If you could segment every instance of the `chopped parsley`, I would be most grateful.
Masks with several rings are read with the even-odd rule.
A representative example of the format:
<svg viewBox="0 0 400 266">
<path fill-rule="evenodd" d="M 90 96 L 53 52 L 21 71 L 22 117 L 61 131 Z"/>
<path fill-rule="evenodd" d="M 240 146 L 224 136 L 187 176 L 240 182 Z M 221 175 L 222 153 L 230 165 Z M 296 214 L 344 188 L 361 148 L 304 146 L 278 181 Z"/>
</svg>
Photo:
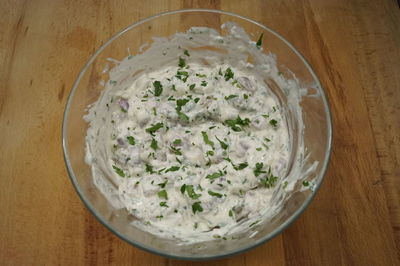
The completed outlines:
<svg viewBox="0 0 400 266">
<path fill-rule="evenodd" d="M 200 194 L 195 193 L 193 185 L 186 185 L 184 184 L 181 188 L 181 192 L 184 193 L 186 191 L 189 197 L 193 199 L 197 199 L 202 195 Z"/>
<path fill-rule="evenodd" d="M 221 148 L 225 150 L 230 146 L 226 143 L 222 141 L 216 136 L 216 138 L 220 144 Z"/>
<path fill-rule="evenodd" d="M 263 33 L 261 33 L 261 35 L 259 37 L 258 41 L 256 43 L 257 48 L 260 48 L 262 46 L 263 40 Z"/>
<path fill-rule="evenodd" d="M 160 81 L 155 81 L 154 83 L 153 81 L 154 90 L 155 88 L 154 93 L 155 96 L 160 96 L 162 94 L 163 88 L 163 87 Z"/>
<path fill-rule="evenodd" d="M 233 215 L 232 209 L 231 211 L 230 209 L 228 213 L 229 217 L 232 217 Z"/>
<path fill-rule="evenodd" d="M 157 123 L 153 125 L 152 126 L 152 127 L 146 129 L 146 133 L 147 132 L 154 136 L 154 133 L 158 130 L 164 126 L 164 124 L 162 123 Z"/>
<path fill-rule="evenodd" d="M 165 187 L 168 182 L 167 178 L 163 183 L 156 184 L 162 188 L 166 188 Z M 160 171 L 159 172 L 160 174 Z"/>
<path fill-rule="evenodd" d="M 145 171 L 151 174 L 153 174 L 154 173 L 153 168 L 153 166 L 149 164 L 146 164 L 145 167 Z"/>
<path fill-rule="evenodd" d="M 128 143 L 131 145 L 135 145 L 135 138 L 132 136 L 127 136 Z"/>
<path fill-rule="evenodd" d="M 202 81 L 201 84 L 201 86 L 205 86 L 203 87 L 207 86 L 207 82 L 206 81 Z"/>
<path fill-rule="evenodd" d="M 179 108 L 180 111 L 181 109 L 181 107 L 185 105 L 189 102 L 189 99 L 178 99 L 177 98 L 176 103 Z"/>
<path fill-rule="evenodd" d="M 150 147 L 154 150 L 157 150 L 158 149 L 158 145 L 157 141 L 153 138 L 151 142 L 151 143 Z"/>
<path fill-rule="evenodd" d="M 125 174 L 122 169 L 119 168 L 114 165 L 112 166 L 115 171 L 119 176 L 124 177 L 125 177 Z"/>
<path fill-rule="evenodd" d="M 213 174 L 209 174 L 205 177 L 208 179 L 214 180 L 215 179 L 223 176 L 224 174 L 224 172 L 220 171 L 219 172 L 211 173 Z"/>
<path fill-rule="evenodd" d="M 224 195 L 221 194 L 216 192 L 214 192 L 210 190 L 208 190 L 208 194 L 212 196 L 214 196 L 220 198 Z"/>
<path fill-rule="evenodd" d="M 228 81 L 229 79 L 233 79 L 234 75 L 234 74 L 230 68 L 227 68 L 224 75 L 225 81 Z"/>
<path fill-rule="evenodd" d="M 276 127 L 278 123 L 278 121 L 274 119 L 273 119 L 269 121 L 269 124 L 274 127 Z"/>
<path fill-rule="evenodd" d="M 266 171 L 262 170 L 263 166 L 263 163 L 256 163 L 255 168 L 253 171 L 255 176 L 258 177 L 260 174 L 267 173 Z"/>
<path fill-rule="evenodd" d="M 169 207 L 166 202 L 161 202 L 158 204 L 162 207 Z"/>
<path fill-rule="evenodd" d="M 246 94 L 244 94 L 243 97 L 246 101 L 247 100 L 249 96 Z"/>
<path fill-rule="evenodd" d="M 182 154 L 181 150 L 172 146 L 170 146 L 170 151 L 175 154 L 178 155 L 182 155 Z"/>
<path fill-rule="evenodd" d="M 186 81 L 189 75 L 189 73 L 185 71 L 177 71 L 177 75 L 176 73 L 175 77 L 183 81 L 183 82 L 187 82 Z"/>
<path fill-rule="evenodd" d="M 192 210 L 194 214 L 197 212 L 202 212 L 203 210 L 202 206 L 199 204 L 202 202 L 195 202 L 192 206 Z"/>
<path fill-rule="evenodd" d="M 175 139 L 173 142 L 174 145 L 178 145 L 182 143 L 182 140 L 180 139 Z"/>
<path fill-rule="evenodd" d="M 196 73 L 197 78 L 198 77 L 204 78 L 207 76 L 204 74 L 200 74 Z"/>
<path fill-rule="evenodd" d="M 244 163 L 241 163 L 237 165 L 233 165 L 233 168 L 236 170 L 242 170 L 247 167 L 248 167 L 248 163 L 246 162 L 242 162 Z"/>
<path fill-rule="evenodd" d="M 232 130 L 236 132 L 243 131 L 243 127 L 243 126 L 247 126 L 251 123 L 250 122 L 249 118 L 242 119 L 239 115 L 236 119 L 230 120 L 226 120 L 225 123 L 228 126 L 232 128 Z M 242 127 L 240 127 L 241 125 Z"/>
<path fill-rule="evenodd" d="M 168 200 L 168 195 L 166 190 L 162 190 L 157 193 L 158 197 L 164 199 Z"/>
<path fill-rule="evenodd" d="M 184 50 L 184 54 L 187 56 L 191 56 L 190 55 L 188 51 L 189 50 Z"/>
<path fill-rule="evenodd" d="M 206 132 L 202 131 L 201 133 L 203 137 L 203 142 L 204 140 L 205 144 L 210 145 L 214 150 L 214 142 L 210 140 L 209 139 L 209 138 Z"/>
<path fill-rule="evenodd" d="M 179 56 L 179 61 L 178 66 L 182 68 L 186 66 L 186 62 L 185 59 L 184 59 L 180 57 Z"/>
<path fill-rule="evenodd" d="M 165 173 L 170 172 L 178 171 L 180 168 L 180 166 L 171 166 L 170 168 L 166 169 Z"/>
<path fill-rule="evenodd" d="M 288 181 L 285 181 L 283 184 L 283 189 L 285 189 L 287 187 L 288 183 Z"/>
<path fill-rule="evenodd" d="M 194 101 L 196 103 L 198 103 L 200 99 L 201 98 L 195 98 Z"/>
<path fill-rule="evenodd" d="M 189 87 L 190 90 L 193 90 L 195 88 L 196 84 L 191 84 Z"/>
<path fill-rule="evenodd" d="M 177 113 L 179 118 L 184 121 L 189 121 L 189 117 L 185 114 L 182 112 L 177 109 L 179 108 L 176 108 Z"/>
<path fill-rule="evenodd" d="M 267 175 L 262 179 L 261 180 L 261 184 L 265 186 L 263 187 L 269 188 L 273 187 L 278 179 L 278 177 L 273 175 L 271 169 L 271 167 L 270 166 Z"/>
<path fill-rule="evenodd" d="M 302 182 L 303 186 L 308 187 L 310 185 L 308 181 L 305 180 Z"/>
<path fill-rule="evenodd" d="M 239 96 L 235 94 L 236 95 L 231 95 L 223 97 L 225 98 L 225 100 L 229 100 L 237 97 Z"/>
</svg>

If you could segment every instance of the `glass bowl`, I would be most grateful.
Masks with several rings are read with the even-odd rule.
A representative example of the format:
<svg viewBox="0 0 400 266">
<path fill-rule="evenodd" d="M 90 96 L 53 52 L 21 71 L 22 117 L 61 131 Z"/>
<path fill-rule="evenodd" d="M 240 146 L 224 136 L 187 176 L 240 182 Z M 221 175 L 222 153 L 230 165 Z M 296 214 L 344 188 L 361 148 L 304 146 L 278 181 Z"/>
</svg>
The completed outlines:
<svg viewBox="0 0 400 266">
<path fill-rule="evenodd" d="M 324 177 L 330 156 L 332 135 L 330 111 L 324 92 L 316 75 L 304 58 L 292 45 L 276 32 L 257 22 L 239 15 L 222 11 L 203 9 L 190 9 L 163 13 L 144 19 L 131 25 L 114 36 L 97 50 L 84 66 L 73 85 L 65 108 L 62 132 L 62 141 L 65 163 L 72 182 L 80 198 L 96 218 L 113 233 L 134 246 L 157 254 L 173 258 L 198 260 L 224 257 L 248 250 L 266 242 L 283 231 L 302 213 L 315 195 Z M 263 48 L 266 53 L 272 53 L 276 55 L 279 70 L 289 79 L 297 79 L 302 89 L 301 107 L 302 111 L 301 115 L 305 128 L 299 128 L 295 121 L 291 121 L 292 158 L 299 156 L 306 157 L 303 175 L 305 179 L 298 181 L 286 197 L 283 208 L 267 223 L 254 226 L 258 233 L 254 235 L 244 234 L 233 239 L 222 240 L 218 239 L 198 244 L 184 245 L 178 240 L 164 239 L 138 229 L 129 224 L 131 219 L 126 211 L 114 209 L 92 182 L 91 168 L 85 162 L 85 138 L 88 126 L 83 118 L 87 111 L 87 106 L 96 101 L 104 88 L 104 82 L 109 80 L 107 66 L 111 65 L 110 58 L 121 60 L 131 54 L 140 53 L 143 43 L 152 43 L 152 37 L 167 37 L 179 32 L 184 32 L 193 26 L 208 27 L 221 32 L 221 25 L 227 21 L 237 23 L 256 41 L 260 34 L 264 35 Z M 273 89 L 284 106 L 286 97 L 279 88 Z M 319 161 L 313 171 L 307 171 L 315 161 Z M 304 155 L 298 148 L 299 143 L 304 143 Z M 311 185 L 310 189 L 304 189 L 303 181 Z"/>
</svg>

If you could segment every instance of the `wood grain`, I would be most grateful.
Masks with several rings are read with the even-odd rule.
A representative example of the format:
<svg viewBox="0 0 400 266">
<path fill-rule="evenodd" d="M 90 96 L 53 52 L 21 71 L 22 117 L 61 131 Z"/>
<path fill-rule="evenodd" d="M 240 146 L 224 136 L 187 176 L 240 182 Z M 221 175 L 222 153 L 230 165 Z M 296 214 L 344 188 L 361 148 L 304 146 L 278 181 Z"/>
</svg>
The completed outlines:
<svg viewBox="0 0 400 266">
<path fill-rule="evenodd" d="M 270 1 L 255 0 L 251 1 L 118 1 L 50 0 L 14 1 L 10 0 L 0 2 L 0 76 L 0 265 L 109 265 L 389 265 L 400 265 L 400 11 L 396 1 L 341 0 L 329 1 L 296 0 Z M 116 237 L 98 222 L 85 208 L 74 191 L 65 169 L 61 146 L 61 126 L 63 111 L 70 88 L 81 67 L 92 53 L 115 32 L 140 19 L 164 11 L 193 7 L 215 8 L 238 13 L 263 23 L 280 33 L 299 49 L 316 71 L 326 90 L 331 106 L 334 128 L 334 136 L 332 158 L 326 178 L 317 196 L 301 217 L 283 233 L 267 243 L 251 251 L 226 259 L 199 263 L 172 260 L 153 255 L 133 247 Z"/>
</svg>

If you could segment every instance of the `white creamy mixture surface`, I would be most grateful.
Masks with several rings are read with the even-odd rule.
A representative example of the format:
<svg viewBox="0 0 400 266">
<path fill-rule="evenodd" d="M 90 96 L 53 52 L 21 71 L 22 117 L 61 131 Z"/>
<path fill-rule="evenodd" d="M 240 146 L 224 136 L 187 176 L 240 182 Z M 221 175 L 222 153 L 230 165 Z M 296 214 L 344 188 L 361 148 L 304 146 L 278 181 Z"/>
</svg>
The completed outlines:
<svg viewBox="0 0 400 266">
<path fill-rule="evenodd" d="M 90 124 L 86 140 L 86 161 L 91 166 L 95 184 L 116 208 L 125 208 L 135 218 L 133 225 L 154 234 L 195 242 L 216 238 L 225 238 L 232 233 L 247 229 L 272 216 L 281 206 L 272 200 L 278 190 L 282 192 L 289 182 L 282 179 L 286 176 L 291 153 L 291 146 L 288 125 L 281 105 L 266 83 L 266 77 L 289 89 L 297 84 L 283 78 L 277 70 L 273 56 L 264 54 L 257 44 L 248 37 L 241 28 L 231 22 L 224 26 L 230 33 L 222 37 L 217 31 L 206 28 L 193 28 L 185 33 L 178 33 L 169 38 L 155 38 L 151 47 L 141 54 L 127 57 L 111 70 L 109 80 L 99 100 L 91 106 L 86 119 Z"/>
</svg>

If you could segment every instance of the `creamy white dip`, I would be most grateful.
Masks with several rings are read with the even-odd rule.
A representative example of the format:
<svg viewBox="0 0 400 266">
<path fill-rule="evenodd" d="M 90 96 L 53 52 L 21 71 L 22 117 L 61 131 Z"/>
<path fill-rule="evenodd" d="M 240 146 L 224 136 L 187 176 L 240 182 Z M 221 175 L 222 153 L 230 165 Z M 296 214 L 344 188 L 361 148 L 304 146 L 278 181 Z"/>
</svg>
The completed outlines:
<svg viewBox="0 0 400 266">
<path fill-rule="evenodd" d="M 232 233 L 248 229 L 271 216 L 281 207 L 272 197 L 278 190 L 282 191 L 291 181 L 286 177 L 291 153 L 291 145 L 288 124 L 282 106 L 266 82 L 268 78 L 290 90 L 297 83 L 283 79 L 279 72 L 273 56 L 264 54 L 258 45 L 233 23 L 225 25 L 230 34 L 222 36 L 214 30 L 206 28 L 193 28 L 185 33 L 179 33 L 169 38 L 156 38 L 151 46 L 143 53 L 125 58 L 110 71 L 110 79 L 98 101 L 91 105 L 86 118 L 89 124 L 86 141 L 86 161 L 91 166 L 95 185 L 116 208 L 124 208 L 135 218 L 133 225 L 157 235 L 173 237 L 192 242 L 202 241 L 214 238 L 225 238 Z"/>
</svg>

